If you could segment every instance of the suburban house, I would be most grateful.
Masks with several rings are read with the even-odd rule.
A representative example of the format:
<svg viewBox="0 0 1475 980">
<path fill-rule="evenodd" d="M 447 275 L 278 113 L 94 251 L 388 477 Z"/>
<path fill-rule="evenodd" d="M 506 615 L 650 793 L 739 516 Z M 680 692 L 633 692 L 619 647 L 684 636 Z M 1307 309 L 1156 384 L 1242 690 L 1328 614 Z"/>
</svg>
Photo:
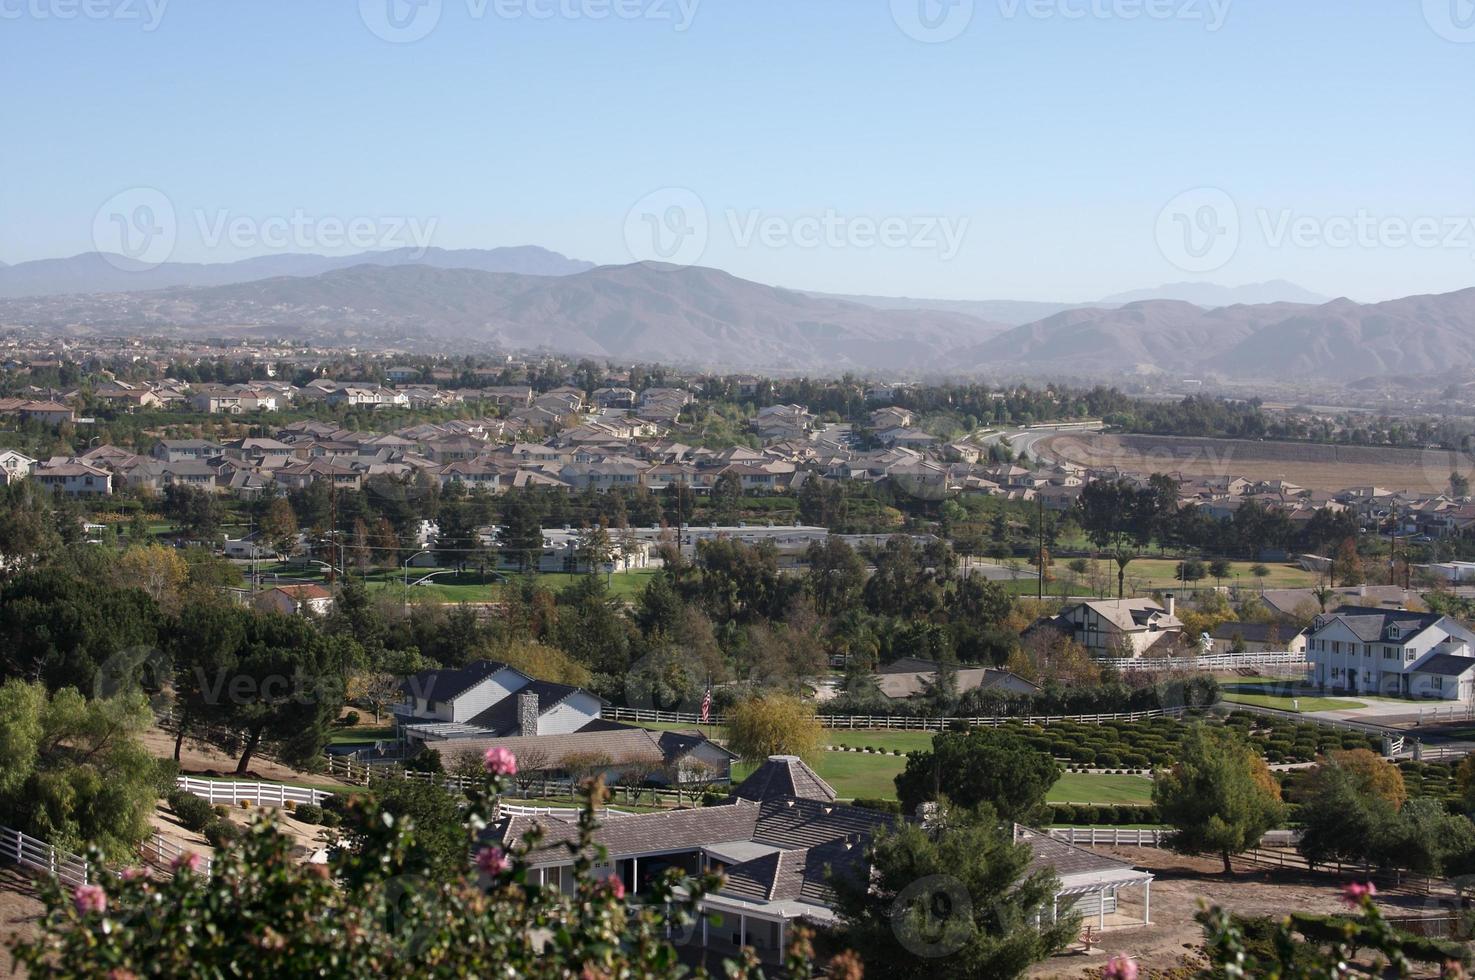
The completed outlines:
<svg viewBox="0 0 1475 980">
<path fill-rule="evenodd" d="M 302 584 L 278 586 L 261 593 L 255 598 L 256 605 L 260 610 L 288 615 L 312 614 L 323 615 L 331 611 L 334 603 L 333 594 L 322 586 L 307 583 Z"/>
<path fill-rule="evenodd" d="M 843 876 L 860 881 L 869 875 L 868 848 L 877 831 L 903 818 L 838 802 L 835 791 L 797 756 L 772 756 L 732 791 L 729 802 L 709 807 L 624 816 L 607 820 L 595 830 L 594 841 L 607 851 L 605 861 L 594 865 L 595 876 L 620 879 L 627 894 L 637 899 L 671 868 L 692 875 L 718 871 L 725 877 L 721 889 L 701 899 L 701 922 L 687 943 L 726 952 L 750 945 L 762 959 L 773 961 L 782 955 L 794 923 L 828 926 L 836 922 L 832 881 Z M 1143 914 L 1131 922 L 1138 925 L 1150 917 L 1147 892 L 1153 876 L 1122 862 L 1018 826 L 1015 839 L 1028 844 L 1034 852 L 1030 870 L 1052 868 L 1061 882 L 1050 908 L 1038 910 L 1041 919 L 1070 909 L 1096 918 L 1101 926 L 1128 924 L 1116 909 L 1119 890 L 1138 885 L 1144 889 Z M 575 854 L 567 847 L 579 837 L 575 818 L 550 815 L 505 817 L 487 835 L 508 848 L 536 828 L 543 834 L 529 857 L 531 878 L 540 884 L 572 891 Z"/>
<path fill-rule="evenodd" d="M 0 450 L 0 484 L 8 484 L 20 479 L 26 478 L 35 464 L 36 460 L 14 449 Z"/>
<path fill-rule="evenodd" d="M 1122 656 L 1139 657 L 1156 644 L 1181 638 L 1184 624 L 1175 616 L 1175 601 L 1169 596 L 1166 609 L 1150 598 L 1088 600 L 1067 607 L 1056 616 L 1037 621 L 1030 629 L 1053 628 L 1072 638 L 1096 657 Z"/>
<path fill-rule="evenodd" d="M 107 470 L 96 467 L 76 459 L 58 458 L 49 461 L 37 463 L 31 470 L 31 477 L 51 491 L 74 497 L 110 495 L 112 491 L 112 474 Z"/>
<path fill-rule="evenodd" d="M 1312 666 L 1312 681 L 1320 688 L 1340 691 L 1468 702 L 1475 700 L 1475 635 L 1447 615 L 1351 606 L 1317 616 L 1310 629 L 1305 656 Z"/>
<path fill-rule="evenodd" d="M 536 680 L 509 665 L 480 659 L 462 668 L 430 670 L 411 675 L 401 686 L 407 701 L 392 710 L 407 740 L 420 743 L 576 733 L 601 717 L 603 701 L 593 694 L 571 686 Z"/>
</svg>

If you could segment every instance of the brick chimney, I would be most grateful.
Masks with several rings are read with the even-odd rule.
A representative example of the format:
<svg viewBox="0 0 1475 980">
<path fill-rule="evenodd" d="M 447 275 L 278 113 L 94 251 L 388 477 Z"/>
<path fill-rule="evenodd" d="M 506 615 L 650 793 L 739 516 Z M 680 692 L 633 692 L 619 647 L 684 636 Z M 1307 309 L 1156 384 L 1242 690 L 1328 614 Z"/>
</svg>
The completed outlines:
<svg viewBox="0 0 1475 980">
<path fill-rule="evenodd" d="M 520 736 L 538 736 L 539 718 L 539 698 L 537 692 L 523 692 L 518 695 L 518 712 L 519 732 Z"/>
</svg>

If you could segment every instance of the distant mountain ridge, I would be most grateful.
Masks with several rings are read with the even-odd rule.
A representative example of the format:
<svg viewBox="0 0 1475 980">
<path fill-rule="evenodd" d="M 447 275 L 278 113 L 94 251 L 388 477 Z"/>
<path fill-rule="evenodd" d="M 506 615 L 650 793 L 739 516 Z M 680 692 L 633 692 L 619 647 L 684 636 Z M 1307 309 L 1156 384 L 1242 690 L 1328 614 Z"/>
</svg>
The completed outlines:
<svg viewBox="0 0 1475 980">
<path fill-rule="evenodd" d="M 1273 280 L 1267 282 L 1230 287 L 1204 282 L 1181 282 L 1116 294 L 1106 297 L 1094 306 L 1117 306 L 1151 300 L 1177 300 L 1208 309 L 1240 305 L 1261 305 L 1277 303 L 1324 304 L 1332 300 L 1285 280 Z"/>
<path fill-rule="evenodd" d="M 1064 308 L 1019 325 L 974 315 L 990 305 L 893 299 L 876 305 L 762 285 L 711 269 L 642 264 L 593 267 L 559 276 L 436 266 L 402 258 L 332 270 L 316 276 L 282 276 L 216 286 L 0 299 L 0 324 L 91 334 L 172 330 L 218 335 L 224 331 L 355 342 L 414 337 L 436 346 L 461 340 L 512 350 L 544 349 L 569 354 L 781 373 L 872 373 L 1105 378 L 1149 374 L 1350 381 L 1377 375 L 1424 376 L 1475 367 L 1475 289 L 1363 305 L 1344 298 L 1324 303 L 1271 302 L 1207 308 L 1171 298 Z M 546 253 L 524 256 L 545 271 L 573 261 Z M 452 253 L 438 253 L 436 261 L 468 262 Z"/>
<path fill-rule="evenodd" d="M 121 255 L 89 252 L 67 258 L 38 260 L 9 266 L 0 264 L 0 297 L 19 297 L 121 292 L 189 286 L 196 287 L 219 286 L 286 276 L 309 277 L 359 265 L 416 265 L 541 276 L 566 276 L 594 268 L 593 263 L 572 259 L 535 245 L 488 249 L 405 248 L 340 256 L 293 253 L 276 254 L 222 263 L 166 263 L 150 267 Z"/>
</svg>

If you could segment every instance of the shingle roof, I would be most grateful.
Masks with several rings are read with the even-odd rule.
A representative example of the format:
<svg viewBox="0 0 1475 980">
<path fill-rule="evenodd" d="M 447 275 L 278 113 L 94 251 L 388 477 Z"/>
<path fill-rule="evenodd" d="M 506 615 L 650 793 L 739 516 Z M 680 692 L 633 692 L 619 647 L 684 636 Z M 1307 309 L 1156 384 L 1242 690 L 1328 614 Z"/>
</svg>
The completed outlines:
<svg viewBox="0 0 1475 980">
<path fill-rule="evenodd" d="M 1033 852 L 1028 868 L 1029 872 L 1052 870 L 1061 877 L 1073 875 L 1112 872 L 1131 868 L 1129 864 L 1033 830 L 1015 825 L 1015 841 L 1028 844 Z"/>
<path fill-rule="evenodd" d="M 728 804 L 704 808 L 627 816 L 601 824 L 594 834 L 595 841 L 607 848 L 612 857 L 617 857 L 700 848 L 703 844 L 752 839 L 756 829 L 760 807 L 750 802 L 738 800 Z M 565 845 L 578 839 L 578 825 L 548 817 L 519 817 L 511 817 L 499 835 L 506 844 L 519 843 L 525 834 L 536 827 L 544 831 L 538 847 L 528 856 L 533 865 L 564 863 L 569 856 Z"/>
<path fill-rule="evenodd" d="M 734 790 L 734 795 L 740 798 L 757 802 L 772 799 L 798 798 L 828 802 L 834 801 L 837 795 L 834 789 L 797 756 L 777 756 L 771 756 Z"/>
<path fill-rule="evenodd" d="M 463 668 L 425 671 L 415 674 L 401 685 L 401 689 L 407 693 L 431 701 L 451 701 L 481 681 L 503 669 L 507 665 L 489 660 L 477 660 Z"/>
<path fill-rule="evenodd" d="M 502 734 L 514 734 L 520 726 L 519 707 L 522 694 L 537 694 L 540 716 L 581 690 L 572 686 L 544 681 L 534 680 L 466 721 L 467 724 L 484 728 Z"/>
<path fill-rule="evenodd" d="M 1449 654 L 1434 654 L 1415 667 L 1417 672 L 1447 676 L 1458 676 L 1475 667 L 1475 658 Z"/>
</svg>

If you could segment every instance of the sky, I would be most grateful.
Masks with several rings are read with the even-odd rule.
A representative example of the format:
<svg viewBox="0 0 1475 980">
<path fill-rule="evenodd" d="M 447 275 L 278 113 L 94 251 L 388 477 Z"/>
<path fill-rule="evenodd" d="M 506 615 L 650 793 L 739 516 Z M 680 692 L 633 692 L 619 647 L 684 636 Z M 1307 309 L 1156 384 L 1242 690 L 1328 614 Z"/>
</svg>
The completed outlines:
<svg viewBox="0 0 1475 980">
<path fill-rule="evenodd" d="M 764 283 L 832 292 L 942 298 L 1082 301 L 1167 282 L 1251 283 L 1283 278 L 1325 295 L 1371 300 L 1475 286 L 1475 2 L 1464 0 L 226 0 L 0 0 L 0 82 L 6 94 L 0 164 L 0 261 L 11 263 L 103 249 L 155 261 L 217 262 L 287 251 L 346 253 L 367 248 L 538 245 L 601 264 L 656 259 L 711 266 Z"/>
</svg>

